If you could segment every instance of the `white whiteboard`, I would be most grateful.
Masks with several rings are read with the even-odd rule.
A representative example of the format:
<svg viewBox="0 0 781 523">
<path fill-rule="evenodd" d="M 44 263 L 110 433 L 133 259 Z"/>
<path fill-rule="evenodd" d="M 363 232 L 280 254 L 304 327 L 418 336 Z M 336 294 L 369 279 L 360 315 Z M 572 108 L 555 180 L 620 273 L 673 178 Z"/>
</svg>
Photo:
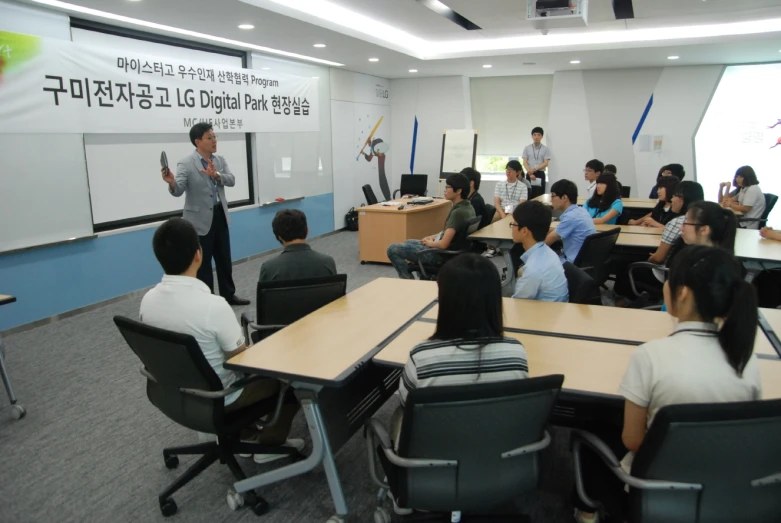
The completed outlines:
<svg viewBox="0 0 781 523">
<path fill-rule="evenodd" d="M 52 134 L 22 135 L 4 134 L 0 144 L 0 155 L 3 159 L 3 166 L 0 172 L 0 252 L 30 247 L 91 235 L 93 231 L 90 210 L 82 136 L 78 134 Z M 66 15 L 39 10 L 31 7 L 0 2 L 0 30 L 64 39 L 70 39 L 70 23 Z"/>
<path fill-rule="evenodd" d="M 89 178 L 89 192 L 92 205 L 92 217 L 94 225 L 182 210 L 186 196 L 176 198 L 171 196 L 161 176 L 159 159 L 161 151 L 165 149 L 171 170 L 175 173 L 177 162 L 193 153 L 194 149 L 187 135 L 161 134 L 85 134 L 84 139 Z M 235 187 L 225 187 L 227 201 L 232 202 L 250 199 L 246 139 L 243 133 L 218 133 L 217 154 L 223 156 L 236 179 Z"/>
<path fill-rule="evenodd" d="M 444 136 L 444 141 L 441 166 L 441 173 L 458 173 L 466 167 L 474 167 L 475 157 L 477 130 L 471 129 L 457 129 L 455 130 L 446 130 Z"/>
<path fill-rule="evenodd" d="M 179 134 L 84 134 L 84 143 L 89 183 L 89 196 L 92 208 L 92 221 L 96 226 L 121 220 L 127 220 L 181 210 L 184 204 L 184 196 L 175 199 L 168 192 L 160 174 L 160 151 L 166 151 L 171 168 L 174 172 L 176 162 L 195 151 L 186 132 Z M 72 41 L 83 44 L 120 49 L 126 53 L 137 52 L 196 61 L 207 64 L 242 67 L 242 60 L 238 57 L 184 48 L 74 28 L 72 32 Z M 218 154 L 224 156 L 236 179 L 236 187 L 225 189 L 229 202 L 255 199 L 249 190 L 246 139 L 244 133 L 226 133 L 216 130 L 218 137 Z M 152 121 L 149 129 L 155 128 Z"/>
</svg>

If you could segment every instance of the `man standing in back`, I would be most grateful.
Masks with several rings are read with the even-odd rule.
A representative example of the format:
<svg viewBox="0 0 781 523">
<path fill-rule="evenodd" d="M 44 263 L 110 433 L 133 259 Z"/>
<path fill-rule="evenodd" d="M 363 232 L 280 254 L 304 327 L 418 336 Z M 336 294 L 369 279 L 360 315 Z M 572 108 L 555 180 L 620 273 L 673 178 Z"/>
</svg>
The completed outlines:
<svg viewBox="0 0 781 523">
<path fill-rule="evenodd" d="M 283 245 L 284 249 L 278 256 L 263 263 L 261 267 L 259 280 L 262 282 L 282 280 L 289 280 L 322 277 L 336 274 L 336 267 L 334 259 L 330 256 L 314 251 L 306 241 L 309 232 L 306 217 L 302 211 L 293 209 L 285 209 L 278 212 L 272 222 L 272 230 L 277 240 Z"/>
<path fill-rule="evenodd" d="M 408 269 L 408 261 L 417 264 L 419 257 L 424 263 L 438 265 L 444 263 L 447 259 L 435 253 L 429 253 L 417 254 L 421 251 L 429 249 L 464 250 L 469 244 L 466 234 L 470 221 L 476 217 L 475 212 L 470 202 L 466 199 L 470 186 L 468 178 L 462 174 L 454 174 L 447 177 L 444 197 L 454 205 L 447 217 L 443 231 L 439 234 L 427 237 L 421 240 L 408 240 L 404 242 L 391 244 L 387 250 L 387 255 L 401 279 L 413 279 Z"/>
<path fill-rule="evenodd" d="M 191 142 L 196 148 L 194 152 L 177 163 L 177 171 L 175 176 L 169 169 L 162 168 L 163 179 L 169 186 L 169 192 L 177 198 L 186 192 L 183 218 L 193 224 L 198 235 L 203 254 L 203 261 L 196 277 L 206 284 L 213 294 L 214 286 L 211 260 L 214 259 L 217 273 L 219 293 L 230 305 L 248 305 L 251 301 L 235 296 L 235 285 L 232 278 L 232 263 L 229 232 L 228 201 L 225 195 L 224 187 L 234 187 L 235 179 L 224 158 L 215 154 L 217 149 L 217 137 L 209 123 L 198 123 L 192 127 L 189 133 Z"/>
<path fill-rule="evenodd" d="M 549 148 L 541 143 L 544 135 L 544 130 L 540 127 L 535 127 L 532 131 L 532 135 L 533 143 L 525 147 L 522 155 L 523 163 L 532 186 L 532 193 L 529 198 L 532 199 L 540 194 L 544 194 L 546 181 L 546 170 L 549 164 L 551 157 Z M 540 187 L 539 191 L 534 189 L 535 186 Z"/>
<path fill-rule="evenodd" d="M 553 210 L 562 212 L 559 218 L 560 222 L 557 228 L 550 231 L 544 241 L 549 247 L 561 239 L 563 243 L 563 253 L 560 258 L 562 263 L 567 261 L 572 262 L 576 259 L 585 240 L 589 236 L 596 233 L 596 228 L 590 215 L 584 208 L 577 205 L 578 194 L 577 187 L 572 181 L 564 179 L 555 182 L 551 188 L 551 202 Z"/>
</svg>

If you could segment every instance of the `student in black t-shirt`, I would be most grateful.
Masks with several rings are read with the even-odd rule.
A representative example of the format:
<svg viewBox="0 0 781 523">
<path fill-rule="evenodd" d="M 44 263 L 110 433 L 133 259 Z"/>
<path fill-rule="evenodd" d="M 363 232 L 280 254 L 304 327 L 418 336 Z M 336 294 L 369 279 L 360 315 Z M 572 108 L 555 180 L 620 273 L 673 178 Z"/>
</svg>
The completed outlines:
<svg viewBox="0 0 781 523">
<path fill-rule="evenodd" d="M 489 217 L 488 212 L 483 196 L 478 192 L 481 181 L 481 173 L 471 167 L 463 168 L 460 174 L 464 175 L 469 179 L 470 185 L 470 190 L 467 198 L 474 209 L 475 215 L 481 217 L 480 228 L 484 227 L 490 223 L 493 216 L 493 212 Z"/>
</svg>

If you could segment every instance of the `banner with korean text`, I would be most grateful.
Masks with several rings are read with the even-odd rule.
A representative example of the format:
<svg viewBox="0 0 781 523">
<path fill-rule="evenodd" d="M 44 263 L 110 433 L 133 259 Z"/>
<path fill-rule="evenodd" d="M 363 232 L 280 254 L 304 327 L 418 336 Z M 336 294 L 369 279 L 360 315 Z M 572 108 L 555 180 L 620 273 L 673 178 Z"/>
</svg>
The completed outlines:
<svg viewBox="0 0 781 523">
<path fill-rule="evenodd" d="M 217 131 L 242 132 L 295 132 L 319 130 L 318 79 L 278 73 L 203 64 L 177 59 L 157 57 L 134 52 L 126 54 L 60 40 L 0 31 L 0 133 L 179 133 L 202 121 L 211 123 Z"/>
</svg>

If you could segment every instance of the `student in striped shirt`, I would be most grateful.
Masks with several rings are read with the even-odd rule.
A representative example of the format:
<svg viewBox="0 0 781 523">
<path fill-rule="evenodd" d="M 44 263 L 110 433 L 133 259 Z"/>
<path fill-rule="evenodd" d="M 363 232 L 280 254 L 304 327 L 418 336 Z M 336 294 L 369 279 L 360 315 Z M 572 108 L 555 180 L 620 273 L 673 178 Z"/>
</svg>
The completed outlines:
<svg viewBox="0 0 781 523">
<path fill-rule="evenodd" d="M 503 322 L 501 284 L 496 266 L 490 261 L 475 254 L 461 254 L 444 265 L 439 274 L 438 283 L 439 309 L 436 330 L 430 339 L 416 346 L 411 352 L 400 381 L 399 390 L 403 407 L 409 390 L 424 387 L 462 385 L 523 379 L 528 377 L 527 357 L 523 345 L 517 340 L 503 336 Z M 401 416 L 399 412 L 397 424 L 400 428 Z"/>
</svg>

